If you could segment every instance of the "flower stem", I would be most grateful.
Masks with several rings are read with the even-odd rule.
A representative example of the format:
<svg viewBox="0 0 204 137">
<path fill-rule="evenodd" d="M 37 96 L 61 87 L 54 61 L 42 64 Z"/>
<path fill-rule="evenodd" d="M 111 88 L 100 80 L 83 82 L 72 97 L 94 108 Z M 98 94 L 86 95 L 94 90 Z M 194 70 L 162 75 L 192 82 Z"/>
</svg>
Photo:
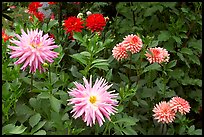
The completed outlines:
<svg viewBox="0 0 204 137">
<path fill-rule="evenodd" d="M 104 136 L 105 134 L 106 133 L 109 126 L 109 123 L 111 122 L 108 122 L 103 133 Z"/>
<path fill-rule="evenodd" d="M 33 73 L 31 73 L 31 91 L 32 93 L 33 85 Z"/>
<path fill-rule="evenodd" d="M 51 83 L 51 68 L 49 64 L 49 75 L 50 85 Z"/>
</svg>

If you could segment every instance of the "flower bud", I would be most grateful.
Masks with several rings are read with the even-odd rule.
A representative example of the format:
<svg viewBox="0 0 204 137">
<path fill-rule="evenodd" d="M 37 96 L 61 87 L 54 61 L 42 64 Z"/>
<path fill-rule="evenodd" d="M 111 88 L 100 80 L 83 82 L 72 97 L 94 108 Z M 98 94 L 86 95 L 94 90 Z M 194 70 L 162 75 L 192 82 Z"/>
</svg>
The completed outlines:
<svg viewBox="0 0 204 137">
<path fill-rule="evenodd" d="M 86 12 L 87 16 L 88 16 L 92 14 L 90 11 L 88 11 Z"/>
<path fill-rule="evenodd" d="M 79 13 L 77 16 L 77 18 L 83 18 L 83 13 Z"/>
</svg>

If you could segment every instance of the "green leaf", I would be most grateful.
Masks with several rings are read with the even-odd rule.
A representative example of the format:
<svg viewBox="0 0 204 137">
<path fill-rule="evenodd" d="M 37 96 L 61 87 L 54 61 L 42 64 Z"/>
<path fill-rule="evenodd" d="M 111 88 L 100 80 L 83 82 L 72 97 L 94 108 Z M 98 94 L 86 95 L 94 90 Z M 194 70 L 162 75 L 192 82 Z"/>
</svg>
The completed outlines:
<svg viewBox="0 0 204 137">
<path fill-rule="evenodd" d="M 149 88 L 144 87 L 142 92 L 141 93 L 141 98 L 146 98 L 150 97 L 155 96 L 156 92 L 153 90 Z"/>
<path fill-rule="evenodd" d="M 73 76 L 77 78 L 82 78 L 83 76 L 80 72 L 79 74 L 77 67 L 72 65 L 71 69 L 70 70 Z"/>
<path fill-rule="evenodd" d="M 129 80 L 127 76 L 122 73 L 118 72 L 118 73 L 120 76 L 120 77 L 124 82 L 129 83 Z"/>
<path fill-rule="evenodd" d="M 49 24 L 48 22 L 48 27 L 47 31 L 49 32 L 50 30 L 54 25 L 58 24 L 58 20 L 50 20 Z"/>
<path fill-rule="evenodd" d="M 190 60 L 194 63 L 198 65 L 200 65 L 200 61 L 198 57 L 195 55 L 190 55 L 188 56 L 189 60 Z"/>
<path fill-rule="evenodd" d="M 77 54 L 70 55 L 71 57 L 75 59 L 80 63 L 83 65 L 83 64 L 86 65 L 87 65 L 88 58 L 85 56 L 79 53 L 75 53 Z"/>
<path fill-rule="evenodd" d="M 107 82 L 108 81 L 111 81 L 112 77 L 112 69 L 111 69 L 107 72 L 106 77 Z"/>
<path fill-rule="evenodd" d="M 51 95 L 50 100 L 51 107 L 54 111 L 59 113 L 61 106 L 62 101 L 60 100 L 59 100 L 53 96 L 52 97 Z"/>
<path fill-rule="evenodd" d="M 159 35 L 158 36 L 158 41 L 167 41 L 170 37 L 171 36 L 169 32 L 170 31 L 161 31 Z"/>
<path fill-rule="evenodd" d="M 23 124 L 19 126 L 15 126 L 15 128 L 10 129 L 9 133 L 12 134 L 22 134 L 27 128 L 27 126 L 26 128 Z"/>
<path fill-rule="evenodd" d="M 177 54 L 181 60 L 185 62 L 185 63 L 188 67 L 189 69 L 190 67 L 190 65 L 189 64 L 184 57 L 183 54 L 182 54 L 179 52 L 177 52 Z"/>
<path fill-rule="evenodd" d="M 161 66 L 157 63 L 154 63 L 150 65 L 145 68 L 142 73 L 149 72 L 147 71 L 154 70 L 161 70 Z"/>
<path fill-rule="evenodd" d="M 194 135 L 202 135 L 202 129 L 198 129 L 194 131 Z"/>
<path fill-rule="evenodd" d="M 193 55 L 193 53 L 191 49 L 187 48 L 181 48 L 181 51 L 180 52 L 184 54 Z"/>
<path fill-rule="evenodd" d="M 47 92 L 43 92 L 41 93 L 36 97 L 42 99 L 46 99 L 50 98 L 50 94 Z"/>
<path fill-rule="evenodd" d="M 33 134 L 34 135 L 46 135 L 46 131 L 44 130 L 39 130 L 39 131 Z"/>
<path fill-rule="evenodd" d="M 83 40 L 81 32 L 73 32 L 73 38 L 81 42 L 82 43 L 84 43 L 84 40 Z"/>
<path fill-rule="evenodd" d="M 131 128 L 133 127 L 127 127 L 121 130 L 126 134 L 124 135 L 138 135 L 136 131 Z"/>
<path fill-rule="evenodd" d="M 32 134 L 37 131 L 45 125 L 46 121 L 40 121 L 36 126 L 32 128 L 31 132 Z"/>
<path fill-rule="evenodd" d="M 13 124 L 9 124 L 4 126 L 3 125 L 2 131 L 2 135 L 7 134 L 11 131 L 9 130 L 13 130 L 15 127 L 15 125 Z"/>
<path fill-rule="evenodd" d="M 158 44 L 158 40 L 154 40 L 154 42 L 153 40 L 149 46 L 148 45 L 149 48 L 156 47 Z"/>
<path fill-rule="evenodd" d="M 41 115 L 38 113 L 36 114 L 31 117 L 30 116 L 29 123 L 30 124 L 32 128 L 36 125 L 37 125 L 41 118 Z"/>
<path fill-rule="evenodd" d="M 181 44 L 181 38 L 176 36 L 172 36 L 175 41 L 179 44 Z"/>
<path fill-rule="evenodd" d="M 115 123 L 126 123 L 126 125 L 135 125 L 137 121 L 138 123 L 139 119 L 134 118 L 130 117 L 125 117 L 123 118 L 122 118 L 114 122 Z"/>
<path fill-rule="evenodd" d="M 173 60 L 167 64 L 166 68 L 169 69 L 173 67 L 177 64 L 177 60 Z"/>
</svg>

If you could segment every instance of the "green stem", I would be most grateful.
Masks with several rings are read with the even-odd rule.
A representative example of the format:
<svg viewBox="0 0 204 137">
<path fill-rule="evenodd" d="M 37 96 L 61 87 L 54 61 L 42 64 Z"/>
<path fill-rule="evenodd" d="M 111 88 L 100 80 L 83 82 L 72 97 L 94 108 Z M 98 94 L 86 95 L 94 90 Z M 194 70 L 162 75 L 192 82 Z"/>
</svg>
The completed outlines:
<svg viewBox="0 0 204 137">
<path fill-rule="evenodd" d="M 108 122 L 105 129 L 103 133 L 104 136 L 105 134 L 106 133 L 109 126 L 110 122 Z"/>
<path fill-rule="evenodd" d="M 49 75 L 50 85 L 51 83 L 51 68 L 49 64 Z"/>
<path fill-rule="evenodd" d="M 32 93 L 33 85 L 33 73 L 31 73 L 31 91 Z"/>
</svg>

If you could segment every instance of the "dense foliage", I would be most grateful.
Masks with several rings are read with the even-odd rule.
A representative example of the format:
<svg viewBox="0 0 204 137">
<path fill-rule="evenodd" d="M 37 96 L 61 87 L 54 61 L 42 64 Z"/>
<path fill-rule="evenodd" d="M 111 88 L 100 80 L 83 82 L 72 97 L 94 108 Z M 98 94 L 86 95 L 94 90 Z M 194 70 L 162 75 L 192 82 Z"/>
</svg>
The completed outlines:
<svg viewBox="0 0 204 137">
<path fill-rule="evenodd" d="M 83 135 L 87 134 L 102 135 L 151 135 L 155 134 L 182 135 L 202 135 L 202 2 L 57 2 L 48 5 L 53 13 L 54 17 L 43 18 L 37 11 L 32 14 L 28 12 L 29 2 L 2 2 L 2 29 L 5 35 L 2 34 L 2 134 L 45 135 Z M 117 98 L 118 103 L 116 115 L 110 115 L 111 121 L 106 119 L 101 128 L 97 122 L 91 127 L 87 126 L 81 117 L 74 119 L 71 112 L 73 106 L 68 104 L 68 100 L 71 98 L 67 92 L 75 87 L 74 82 L 83 83 L 83 76 L 88 79 L 92 75 L 93 82 L 100 77 L 105 78 L 109 84 L 114 84 L 109 88 L 119 94 Z M 14 33 L 21 35 L 21 29 L 25 30 L 30 29 L 39 29 L 50 36 L 54 38 L 55 43 L 59 47 L 53 50 L 59 53 L 58 57 L 54 59 L 53 63 L 44 63 L 43 65 L 48 71 L 41 73 L 37 70 L 35 74 L 29 73 L 29 69 L 21 70 L 22 65 L 15 65 L 16 58 L 10 58 L 11 49 L 8 48 L 9 44 L 15 46 L 9 40 L 15 37 Z M 176 114 L 176 118 L 172 123 L 164 124 L 158 123 L 153 116 L 153 109 L 155 105 L 162 101 L 168 101 L 174 96 L 178 96 L 189 102 L 190 106 L 190 112 L 185 115 Z M 112 51 L 115 45 L 123 41 L 124 37 L 131 34 L 139 36 L 142 40 L 143 46 L 140 52 L 133 54 L 128 51 L 128 58 L 117 61 L 113 56 Z M 71 28 L 63 21 L 72 16 L 76 17 L 81 13 L 80 18 L 84 21 L 88 18 L 87 11 L 102 14 L 105 18 L 106 24 L 101 24 L 97 26 L 93 25 L 94 19 L 89 19 L 88 30 L 85 25 L 82 27 L 78 19 L 79 27 Z M 146 58 L 145 53 L 148 48 L 153 48 L 156 47 L 161 47 L 166 49 L 170 55 L 169 61 L 165 63 L 150 63 Z M 99 29 L 100 33 L 94 31 Z M 100 18 L 100 22 L 105 22 Z M 69 32 L 65 31 L 69 28 Z"/>
</svg>

